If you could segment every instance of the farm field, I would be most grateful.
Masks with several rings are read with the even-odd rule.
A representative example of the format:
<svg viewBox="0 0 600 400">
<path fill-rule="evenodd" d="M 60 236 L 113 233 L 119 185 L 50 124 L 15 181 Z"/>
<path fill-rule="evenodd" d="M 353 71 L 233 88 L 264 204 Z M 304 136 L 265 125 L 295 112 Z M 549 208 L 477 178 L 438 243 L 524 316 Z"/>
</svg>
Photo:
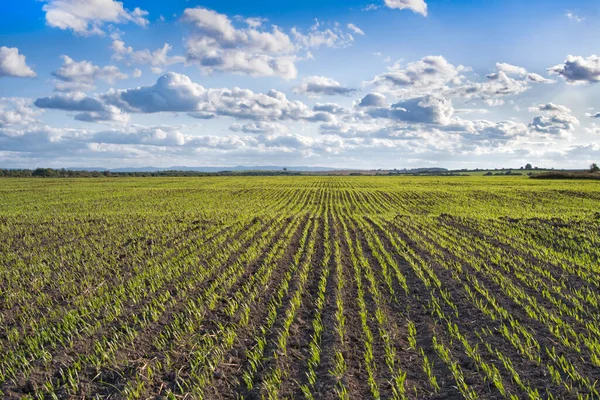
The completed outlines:
<svg viewBox="0 0 600 400">
<path fill-rule="evenodd" d="M 200 178 L 0 179 L 0 398 L 219 399 L 478 399 L 600 399 L 600 186 L 594 181 L 545 181 L 514 177 L 204 177 Z"/>
</svg>

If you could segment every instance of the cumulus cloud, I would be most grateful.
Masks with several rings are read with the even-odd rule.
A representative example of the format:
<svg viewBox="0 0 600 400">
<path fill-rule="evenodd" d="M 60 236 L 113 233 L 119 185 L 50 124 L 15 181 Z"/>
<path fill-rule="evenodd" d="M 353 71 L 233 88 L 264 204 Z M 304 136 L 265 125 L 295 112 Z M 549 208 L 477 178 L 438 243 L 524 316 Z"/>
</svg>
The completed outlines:
<svg viewBox="0 0 600 400">
<path fill-rule="evenodd" d="M 555 81 L 554 80 L 545 78 L 538 74 L 534 73 L 529 73 L 526 75 L 526 79 L 534 83 L 539 83 L 546 84 L 555 83 Z"/>
<path fill-rule="evenodd" d="M 444 98 L 433 95 L 429 95 L 424 97 L 404 100 L 392 105 L 390 109 L 370 109 L 366 112 L 372 116 L 384 116 L 393 120 L 416 123 L 447 125 L 451 123 L 451 118 L 454 112 L 451 102 Z M 385 110 L 385 114 L 380 113 Z"/>
<path fill-rule="evenodd" d="M 19 153 L 25 158 L 33 156 L 41 158 L 49 158 L 54 159 L 67 156 L 74 157 L 78 151 L 87 146 L 78 139 L 86 133 L 82 130 L 78 130 L 55 128 L 40 124 L 33 124 L 23 127 L 0 127 L 0 148 L 4 151 Z"/>
<path fill-rule="evenodd" d="M 184 135 L 179 131 L 178 127 L 166 126 L 151 127 L 139 126 L 134 126 L 119 130 L 109 130 L 96 132 L 90 135 L 89 141 L 94 143 L 117 144 L 128 144 L 154 146 L 162 146 L 175 147 L 182 146 L 191 141 L 193 137 Z"/>
<path fill-rule="evenodd" d="M 293 89 L 294 92 L 298 94 L 305 94 L 310 96 L 329 95 L 327 96 L 342 95 L 349 95 L 356 91 L 356 89 L 349 88 L 344 86 L 336 80 L 330 78 L 319 76 L 311 76 L 306 78 L 305 78 L 301 84 Z"/>
<path fill-rule="evenodd" d="M 128 65 L 146 65 L 150 66 L 153 73 L 159 74 L 163 72 L 165 68 L 171 65 L 182 63 L 186 60 L 184 56 L 169 56 L 168 53 L 172 50 L 172 46 L 166 43 L 162 47 L 152 51 L 148 49 L 138 50 L 134 50 L 131 46 L 127 46 L 122 40 L 114 40 L 112 44 L 113 55 L 113 59 L 124 62 Z"/>
<path fill-rule="evenodd" d="M 74 93 L 76 94 L 61 95 L 39 98 L 35 101 L 35 105 L 40 108 L 47 109 L 55 109 L 69 111 L 84 111 L 82 112 L 104 111 L 104 105 L 98 100 L 88 97 L 81 93 Z"/>
<path fill-rule="evenodd" d="M 571 115 L 567 114 L 556 114 L 547 116 L 542 115 L 534 117 L 533 121 L 529 125 L 530 128 L 540 133 L 543 133 L 555 135 L 565 135 L 574 130 L 577 125 L 579 125 L 579 121 Z"/>
<path fill-rule="evenodd" d="M 256 134 L 261 133 L 279 133 L 286 132 L 287 128 L 281 124 L 269 122 L 257 121 L 253 121 L 244 124 L 236 123 L 232 124 L 229 129 L 234 132 L 239 132 Z"/>
<path fill-rule="evenodd" d="M 236 135 L 224 136 L 191 134 L 184 132 L 186 127 L 128 125 L 106 130 L 93 131 L 82 129 L 53 128 L 40 124 L 17 129 L 0 127 L 0 148 L 4 151 L 25 158 L 34 156 L 39 159 L 61 160 L 79 158 L 89 163 L 93 159 L 113 160 L 127 158 L 129 162 L 168 155 L 177 160 L 181 160 L 186 157 L 193 162 L 200 153 L 206 161 L 218 155 L 217 161 L 222 156 L 260 158 L 280 154 L 284 163 L 289 162 L 291 156 L 301 159 L 319 154 L 336 154 L 347 145 L 340 139 L 328 136 L 315 138 L 289 133 L 256 133 L 252 135 Z"/>
<path fill-rule="evenodd" d="M 39 98 L 34 102 L 35 106 L 41 109 L 51 109 L 67 111 L 78 112 L 74 118 L 79 121 L 92 122 L 108 121 L 125 123 L 129 121 L 129 116 L 116 107 L 110 105 L 106 105 L 96 99 L 88 97 L 82 93 L 70 93 L 70 94 Z"/>
<path fill-rule="evenodd" d="M 361 99 L 361 100 L 358 104 L 359 107 L 385 107 L 386 103 L 386 97 L 383 95 L 379 93 L 370 93 Z"/>
<path fill-rule="evenodd" d="M 26 125 L 37 121 L 37 117 L 40 113 L 40 110 L 35 109 L 32 105 L 30 99 L 18 98 L 0 98 L 0 127 L 3 127 L 15 125 Z"/>
<path fill-rule="evenodd" d="M 358 27 L 354 24 L 352 23 L 350 23 L 347 25 L 348 29 L 349 29 L 356 34 L 364 36 L 365 34 L 363 30 Z"/>
<path fill-rule="evenodd" d="M 259 17 L 252 17 L 244 20 L 249 27 L 253 28 L 257 28 L 262 26 L 263 24 L 264 23 L 268 21 L 268 19 Z"/>
<path fill-rule="evenodd" d="M 141 113 L 172 112 L 187 112 L 192 117 L 206 119 L 216 116 L 227 116 L 235 118 L 262 121 L 293 120 L 312 120 L 319 116 L 300 101 L 291 101 L 281 92 L 274 90 L 269 90 L 266 94 L 254 92 L 250 90 L 237 88 L 206 88 L 194 82 L 187 76 L 174 73 L 168 73 L 158 78 L 156 85 L 125 90 L 113 90 L 101 95 L 101 99 L 106 103 L 119 108 L 126 112 Z"/>
<path fill-rule="evenodd" d="M 567 107 L 562 105 L 558 105 L 553 103 L 548 103 L 546 104 L 541 104 L 537 106 L 528 108 L 530 112 L 537 112 L 542 111 L 540 112 L 561 113 L 570 114 L 571 110 Z"/>
<path fill-rule="evenodd" d="M 122 2 L 111 0 L 47 0 L 47 4 L 42 7 L 46 14 L 46 23 L 50 26 L 65 30 L 70 30 L 77 34 L 84 35 L 102 35 L 106 33 L 101 28 L 106 24 L 118 24 L 132 22 L 141 26 L 146 26 L 149 21 L 145 18 L 149 13 L 136 7 L 133 11 L 125 10 Z"/>
<path fill-rule="evenodd" d="M 473 123 L 473 127 L 468 133 L 464 134 L 464 138 L 473 142 L 477 142 L 484 141 L 493 144 L 501 144 L 519 137 L 526 137 L 529 133 L 526 125 L 522 123 L 513 121 L 505 121 L 493 122 L 482 120 L 478 120 Z"/>
<path fill-rule="evenodd" d="M 352 35 L 343 32 L 337 24 L 331 29 L 321 29 L 318 20 L 306 34 L 294 27 L 291 31 L 291 36 L 276 26 L 271 26 L 269 30 L 263 28 L 262 20 L 255 19 L 247 20 L 245 27 L 236 27 L 228 16 L 202 7 L 185 9 L 182 20 L 192 26 L 192 31 L 187 41 L 187 62 L 196 64 L 207 73 L 218 71 L 246 74 L 253 76 L 277 76 L 287 79 L 295 79 L 298 73 L 295 63 L 299 60 L 298 51 L 322 47 L 338 47 L 351 43 L 353 39 Z"/>
<path fill-rule="evenodd" d="M 352 35 L 343 31 L 340 27 L 339 23 L 334 23 L 333 27 L 321 29 L 321 24 L 317 19 L 315 22 L 305 34 L 297 28 L 293 28 L 291 32 L 294 39 L 297 49 L 314 49 L 323 47 L 332 48 L 346 47 L 352 44 L 354 39 Z"/>
<path fill-rule="evenodd" d="M 193 82 L 187 76 L 174 73 L 167 73 L 159 78 L 155 85 L 124 90 L 115 91 L 111 91 L 103 95 L 105 101 L 130 112 L 148 113 L 163 112 L 190 112 L 199 111 L 199 104 L 204 102 L 206 98 L 206 89 L 202 86 Z"/>
<path fill-rule="evenodd" d="M 497 63 L 495 68 L 499 71 L 503 72 L 508 75 L 525 75 L 527 74 L 527 70 L 525 68 L 513 65 L 506 63 Z"/>
<path fill-rule="evenodd" d="M 496 63 L 496 70 L 510 76 L 515 76 L 524 77 L 528 81 L 534 83 L 554 83 L 554 81 L 550 79 L 545 78 L 538 74 L 528 72 L 525 68 L 505 63 Z"/>
<path fill-rule="evenodd" d="M 329 113 L 327 114 L 338 115 L 346 114 L 350 111 L 349 110 L 335 103 L 318 103 L 313 106 L 313 111 L 318 112 Z"/>
<path fill-rule="evenodd" d="M 385 0 L 385 4 L 388 8 L 402 10 L 406 9 L 411 10 L 416 13 L 426 16 L 428 11 L 426 2 L 423 0 Z"/>
<path fill-rule="evenodd" d="M 205 72 L 223 71 L 243 73 L 255 76 L 279 76 L 289 79 L 296 78 L 297 70 L 294 64 L 295 59 L 293 55 L 295 48 L 289 36 L 281 31 L 278 27 L 272 27 L 271 32 L 259 30 L 260 26 L 237 29 L 227 16 L 208 9 L 199 7 L 185 9 L 182 19 L 193 26 L 193 31 L 187 42 L 187 58 L 189 62 L 198 63 Z"/>
<path fill-rule="evenodd" d="M 78 114 L 74 116 L 74 119 L 85 122 L 107 122 L 128 123 L 130 120 L 130 116 L 122 111 L 116 107 L 108 105 L 104 107 L 104 109 L 100 111 L 95 111 L 83 112 Z"/>
<path fill-rule="evenodd" d="M 551 103 L 547 103 L 535 107 L 531 107 L 529 111 L 534 112 L 538 111 L 544 113 L 544 115 L 537 115 L 529 125 L 530 129 L 538 133 L 563 136 L 568 137 L 580 123 L 578 119 L 570 114 L 571 110 L 564 106 Z"/>
<path fill-rule="evenodd" d="M 513 121 L 502 121 L 472 120 L 461 118 L 457 114 L 468 114 L 467 110 L 455 110 L 450 100 L 439 95 L 428 95 L 401 100 L 389 106 L 380 93 L 373 96 L 365 96 L 364 101 L 365 105 L 361 107 L 361 102 L 357 102 L 351 113 L 339 115 L 338 119 L 321 125 L 320 132 L 324 134 L 337 135 L 343 138 L 364 138 L 405 142 L 426 141 L 430 147 L 450 146 L 457 151 L 474 151 L 474 149 L 505 147 L 521 138 L 529 137 L 532 133 L 526 124 Z"/>
<path fill-rule="evenodd" d="M 19 53 L 19 49 L 2 46 L 0 49 L 0 77 L 30 77 L 28 78 L 36 77 L 36 73 L 26 64 L 26 57 Z"/>
<path fill-rule="evenodd" d="M 520 94 L 526 91 L 531 87 L 526 79 L 518 79 L 510 77 L 503 71 L 487 75 L 485 82 L 468 82 L 450 90 L 449 94 L 459 96 L 467 99 L 476 98 L 482 99 L 490 106 L 502 105 L 504 102 L 501 97 Z"/>
<path fill-rule="evenodd" d="M 569 55 L 563 63 L 555 66 L 548 69 L 549 73 L 561 76 L 568 84 L 579 84 L 594 83 L 600 81 L 600 57 L 596 55 L 592 55 L 586 58 L 578 56 Z"/>
<path fill-rule="evenodd" d="M 382 93 L 388 93 L 403 98 L 412 98 L 434 93 L 447 97 L 461 97 L 467 99 L 481 99 L 490 106 L 495 106 L 504 104 L 503 96 L 516 95 L 530 89 L 532 83 L 553 83 L 553 81 L 534 73 L 529 73 L 525 68 L 505 63 L 496 63 L 496 72 L 487 75 L 484 82 L 467 78 L 466 73 L 471 71 L 470 68 L 460 65 L 456 66 L 450 63 L 442 56 L 428 56 L 416 62 L 407 63 L 406 67 L 399 63 L 395 64 L 385 73 L 376 76 L 373 80 L 366 83 L 374 86 L 376 90 Z"/>
<path fill-rule="evenodd" d="M 97 80 L 102 80 L 109 83 L 113 83 L 117 80 L 127 79 L 127 75 L 123 73 L 115 66 L 109 66 L 101 67 L 94 65 L 90 62 L 86 61 L 77 62 L 68 56 L 62 55 L 63 63 L 61 67 L 51 74 L 58 79 L 55 83 L 55 89 L 62 92 L 81 91 L 85 91 L 93 89 L 94 85 Z"/>
<path fill-rule="evenodd" d="M 409 92 L 413 94 L 419 92 L 426 93 L 444 88 L 447 84 L 451 83 L 458 84 L 462 79 L 460 73 L 468 69 L 461 65 L 457 66 L 452 65 L 442 56 L 427 56 L 416 62 L 411 62 L 404 67 L 398 62 L 390 68 L 388 72 L 376 76 L 373 80 L 369 82 L 383 91 L 392 91 Z"/>
</svg>

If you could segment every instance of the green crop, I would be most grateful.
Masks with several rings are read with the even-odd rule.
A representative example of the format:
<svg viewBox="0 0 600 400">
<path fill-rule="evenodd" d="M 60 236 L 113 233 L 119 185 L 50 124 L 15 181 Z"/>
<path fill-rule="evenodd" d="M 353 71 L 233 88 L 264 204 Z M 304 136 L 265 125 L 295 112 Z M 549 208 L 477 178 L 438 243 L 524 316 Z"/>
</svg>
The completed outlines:
<svg viewBox="0 0 600 400">
<path fill-rule="evenodd" d="M 122 398 L 127 399 L 324 398 L 422 399 L 426 398 L 599 399 L 600 372 L 600 187 L 593 181 L 528 180 L 522 177 L 341 177 L 282 176 L 278 177 L 231 177 L 87 179 L 0 179 L 0 398 Z"/>
</svg>

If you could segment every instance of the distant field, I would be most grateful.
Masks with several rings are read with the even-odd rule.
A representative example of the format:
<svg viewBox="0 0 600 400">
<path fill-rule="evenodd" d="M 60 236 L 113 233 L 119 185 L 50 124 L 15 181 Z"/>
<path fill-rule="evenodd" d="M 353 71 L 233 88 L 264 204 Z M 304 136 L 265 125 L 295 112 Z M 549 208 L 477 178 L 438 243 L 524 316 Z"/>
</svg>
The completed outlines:
<svg viewBox="0 0 600 400">
<path fill-rule="evenodd" d="M 222 399 L 230 398 L 419 399 L 599 399 L 600 366 L 600 186 L 594 181 L 545 181 L 514 177 L 244 177 L 76 179 L 0 179 L 0 398 Z"/>
<path fill-rule="evenodd" d="M 533 170 L 507 169 L 501 170 L 497 170 L 491 169 L 493 170 L 480 170 L 478 171 L 472 170 L 464 172 L 456 172 L 458 173 L 473 176 L 483 176 L 488 173 L 497 174 L 503 174 L 510 170 L 513 173 L 519 173 L 528 178 L 528 173 L 537 174 L 553 171 L 551 170 L 543 169 Z"/>
</svg>

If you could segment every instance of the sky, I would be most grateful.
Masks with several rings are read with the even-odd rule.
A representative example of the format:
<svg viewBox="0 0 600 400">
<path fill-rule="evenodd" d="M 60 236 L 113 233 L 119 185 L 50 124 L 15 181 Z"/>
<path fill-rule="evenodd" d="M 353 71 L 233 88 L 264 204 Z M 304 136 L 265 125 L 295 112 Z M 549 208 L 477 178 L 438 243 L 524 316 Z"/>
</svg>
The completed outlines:
<svg viewBox="0 0 600 400">
<path fill-rule="evenodd" d="M 0 168 L 97 168 L 198 166 L 319 166 L 366 169 L 431 167 L 462 168 L 517 168 L 528 163 L 541 167 L 584 168 L 600 160 L 600 59 L 596 42 L 600 34 L 600 2 L 588 0 L 489 0 L 306 0 L 301 2 L 189 0 L 24 0 L 0 3 Z"/>
</svg>

